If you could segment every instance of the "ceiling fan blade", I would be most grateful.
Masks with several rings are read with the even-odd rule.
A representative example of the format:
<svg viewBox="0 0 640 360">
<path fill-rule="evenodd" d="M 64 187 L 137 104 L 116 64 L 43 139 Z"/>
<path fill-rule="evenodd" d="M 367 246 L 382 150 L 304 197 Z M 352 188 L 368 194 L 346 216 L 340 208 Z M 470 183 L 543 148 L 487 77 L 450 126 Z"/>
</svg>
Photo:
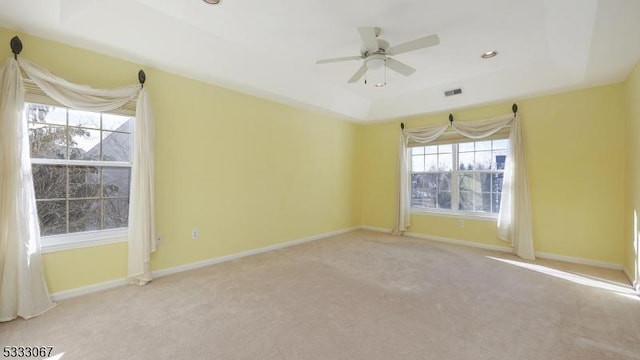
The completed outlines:
<svg viewBox="0 0 640 360">
<path fill-rule="evenodd" d="M 440 41 L 437 34 L 433 34 L 431 35 L 390 47 L 386 52 L 387 55 L 397 55 L 403 53 L 428 47 L 438 45 Z"/>
<path fill-rule="evenodd" d="M 373 52 L 380 50 L 378 44 L 376 37 L 376 29 L 371 27 L 358 27 L 358 31 L 365 47 L 368 51 Z"/>
<path fill-rule="evenodd" d="M 397 72 L 403 75 L 408 76 L 412 74 L 417 70 L 403 63 L 398 61 L 391 58 L 387 58 L 386 62 L 386 66 L 392 70 Z"/>
<path fill-rule="evenodd" d="M 367 69 L 366 65 L 363 64 L 349 80 L 348 83 L 352 83 L 356 82 L 366 73 Z"/>
<path fill-rule="evenodd" d="M 316 63 L 317 64 L 333 63 L 338 62 L 354 60 L 361 60 L 363 56 L 351 56 L 347 57 L 333 58 L 317 60 Z"/>
</svg>

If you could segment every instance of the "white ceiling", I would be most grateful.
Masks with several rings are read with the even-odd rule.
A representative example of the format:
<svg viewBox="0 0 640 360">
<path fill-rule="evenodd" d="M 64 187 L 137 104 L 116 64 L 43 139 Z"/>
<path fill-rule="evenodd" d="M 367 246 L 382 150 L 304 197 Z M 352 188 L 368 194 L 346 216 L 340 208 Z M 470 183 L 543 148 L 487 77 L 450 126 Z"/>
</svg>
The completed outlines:
<svg viewBox="0 0 640 360">
<path fill-rule="evenodd" d="M 0 0 L 0 26 L 63 42 L 292 105 L 342 115 L 357 121 L 371 121 L 453 109 L 595 85 L 623 81 L 640 57 L 640 1 L 636 0 L 345 0 L 224 0 L 217 6 L 206 5 L 202 0 Z M 358 55 L 361 47 L 357 26 L 382 27 L 381 37 L 393 45 L 435 33 L 440 37 L 440 45 L 393 57 L 418 70 L 408 78 L 388 70 L 386 88 L 374 88 L 360 83 L 345 83 L 361 65 L 359 61 L 317 65 L 317 59 Z M 500 55 L 488 61 L 479 56 L 487 50 L 497 50 Z M 462 87 L 463 94 L 445 98 L 443 91 Z"/>
</svg>

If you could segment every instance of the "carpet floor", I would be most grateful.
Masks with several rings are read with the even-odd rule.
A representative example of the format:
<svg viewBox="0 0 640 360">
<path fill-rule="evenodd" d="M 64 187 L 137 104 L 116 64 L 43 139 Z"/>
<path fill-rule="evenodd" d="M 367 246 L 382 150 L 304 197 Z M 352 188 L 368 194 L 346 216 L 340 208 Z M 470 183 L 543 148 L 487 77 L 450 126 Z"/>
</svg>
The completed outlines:
<svg viewBox="0 0 640 360">
<path fill-rule="evenodd" d="M 46 314 L 33 319 L 0 323 L 0 345 L 52 345 L 53 354 L 65 353 L 61 359 L 461 359 L 640 359 L 640 301 L 621 272 L 553 261 L 527 262 L 507 254 L 361 230 L 275 251 L 159 278 L 144 287 L 128 286 L 65 300 Z"/>
</svg>

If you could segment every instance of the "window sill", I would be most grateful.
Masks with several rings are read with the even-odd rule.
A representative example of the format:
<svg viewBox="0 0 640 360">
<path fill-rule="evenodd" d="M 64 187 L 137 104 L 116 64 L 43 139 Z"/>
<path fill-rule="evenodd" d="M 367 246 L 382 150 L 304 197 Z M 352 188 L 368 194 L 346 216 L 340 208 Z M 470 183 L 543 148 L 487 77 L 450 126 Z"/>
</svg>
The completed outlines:
<svg viewBox="0 0 640 360">
<path fill-rule="evenodd" d="M 444 217 L 459 219 L 474 220 L 478 221 L 497 222 L 498 220 L 497 215 L 488 215 L 476 213 L 463 212 L 445 211 L 430 210 L 414 208 L 411 208 L 410 215 L 422 215 Z"/>
<path fill-rule="evenodd" d="M 41 249 L 41 253 L 49 253 L 68 250 L 98 246 L 116 243 L 127 242 L 128 240 L 128 228 L 121 228 L 119 229 L 114 229 L 98 231 L 81 232 L 77 233 L 48 236 L 42 236 L 41 241 L 42 244 Z"/>
</svg>

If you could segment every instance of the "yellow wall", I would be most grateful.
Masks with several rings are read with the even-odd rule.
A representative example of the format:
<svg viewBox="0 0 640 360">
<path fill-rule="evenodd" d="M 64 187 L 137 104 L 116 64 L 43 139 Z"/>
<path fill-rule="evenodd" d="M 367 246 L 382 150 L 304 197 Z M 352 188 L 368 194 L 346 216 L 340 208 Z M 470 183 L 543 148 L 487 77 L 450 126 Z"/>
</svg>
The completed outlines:
<svg viewBox="0 0 640 360">
<path fill-rule="evenodd" d="M 639 137 L 640 131 L 640 62 L 638 62 L 625 83 L 626 107 L 628 113 L 627 134 L 626 145 L 628 164 L 626 171 L 626 178 L 627 182 L 625 188 L 627 192 L 625 199 L 625 222 L 624 261 L 624 265 L 625 271 L 636 285 L 640 280 L 640 260 L 638 252 L 639 243 L 638 242 L 638 222 L 640 222 L 640 155 L 640 141 Z M 634 222 L 634 213 L 638 221 Z"/>
<path fill-rule="evenodd" d="M 164 240 L 151 260 L 156 270 L 236 253 L 335 230 L 361 225 L 390 229 L 394 225 L 397 143 L 400 120 L 362 125 L 249 96 L 154 69 L 145 68 L 156 121 L 156 184 L 158 232 Z M 640 177 L 640 162 L 632 156 L 640 150 L 637 134 L 640 127 L 640 64 L 626 83 L 516 101 L 522 116 L 531 189 L 534 231 L 536 251 L 625 265 L 628 271 L 635 266 L 630 211 L 640 208 L 640 188 L 634 185 Z M 113 87 L 136 82 L 139 65 L 19 33 L 25 45 L 23 56 L 72 81 L 99 87 Z M 126 242 L 109 245 L 44 254 L 44 263 L 50 291 L 57 292 L 123 278 L 126 273 Z M 410 232 L 504 246 L 495 236 L 495 222 L 466 220 L 462 229 L 455 218 L 414 215 Z M 494 116 L 509 111 L 512 105 L 508 103 L 455 111 L 456 122 Z M 402 119 L 409 127 L 446 122 L 448 113 Z M 0 44 L 7 44 L 16 32 L 0 29 Z M 9 46 L 0 46 L 0 60 L 10 56 Z M 200 229 L 200 240 L 192 240 L 189 235 L 193 227 Z"/>
<path fill-rule="evenodd" d="M 357 126 L 342 119 L 321 115 L 246 95 L 146 67 L 147 83 L 156 123 L 156 191 L 158 231 L 163 241 L 152 258 L 153 269 L 160 269 L 218 257 L 358 225 L 359 219 L 359 203 L 357 196 L 355 147 Z M 137 82 L 137 72 L 142 66 L 19 33 L 24 45 L 22 56 L 72 81 L 99 87 L 114 87 Z M 126 242 L 111 245 L 44 254 L 46 277 L 52 293 L 122 278 L 126 275 Z M 9 39 L 17 33 L 0 28 L 0 60 L 10 57 Z M 191 228 L 199 228 L 199 240 L 191 240 Z"/>
<path fill-rule="evenodd" d="M 618 264 L 623 262 L 624 146 L 625 120 L 623 85 L 613 85 L 517 101 L 522 116 L 527 165 L 530 181 L 535 249 L 540 252 Z M 364 157 L 362 161 L 362 224 L 369 226 L 390 229 L 393 225 L 395 202 L 397 141 L 400 120 L 366 126 L 363 130 L 362 139 Z M 458 226 L 457 219 L 422 215 L 412 215 L 410 232 L 493 245 L 507 245 L 496 238 L 495 222 L 466 220 L 463 228 Z M 456 121 L 479 119 L 510 112 L 510 102 L 454 112 Z M 448 113 L 402 119 L 408 127 L 447 123 Z"/>
</svg>

